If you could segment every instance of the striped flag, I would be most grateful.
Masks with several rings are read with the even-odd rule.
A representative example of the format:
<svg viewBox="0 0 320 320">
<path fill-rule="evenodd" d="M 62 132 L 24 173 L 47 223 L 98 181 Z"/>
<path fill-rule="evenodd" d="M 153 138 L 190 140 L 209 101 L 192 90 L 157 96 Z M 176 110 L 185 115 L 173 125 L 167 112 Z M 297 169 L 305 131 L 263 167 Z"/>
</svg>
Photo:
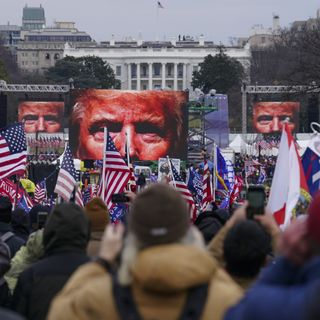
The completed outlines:
<svg viewBox="0 0 320 320">
<path fill-rule="evenodd" d="M 76 170 L 74 166 L 72 154 L 69 145 L 67 145 L 64 154 L 61 167 L 59 173 L 57 181 L 54 192 L 61 196 L 65 201 L 69 201 L 71 198 L 77 182 L 77 175 Z"/>
<path fill-rule="evenodd" d="M 46 184 L 45 180 L 43 180 L 38 183 L 37 183 L 35 187 L 34 200 L 37 203 L 41 203 L 46 197 Z"/>
<path fill-rule="evenodd" d="M 24 130 L 22 123 L 16 123 L 0 130 L 0 179 L 14 175 L 23 176 L 26 169 L 27 153 L 26 138 Z"/>
<path fill-rule="evenodd" d="M 187 202 L 189 206 L 190 213 L 190 217 L 192 221 L 196 221 L 197 215 L 196 205 L 195 203 L 192 195 L 186 184 L 172 163 L 170 159 L 170 168 L 172 172 L 172 178 L 173 180 L 169 183 L 178 191 L 179 191 L 182 196 Z"/>
<path fill-rule="evenodd" d="M 23 194 L 17 206 L 22 209 L 26 212 L 29 213 L 33 206 L 33 203 L 30 197 L 24 191 Z"/>
<path fill-rule="evenodd" d="M 213 190 L 211 181 L 209 168 L 207 160 L 205 158 L 204 163 L 204 169 L 202 181 L 202 193 L 203 193 L 201 206 L 201 210 L 204 211 L 205 211 L 207 207 L 213 200 Z"/>
<path fill-rule="evenodd" d="M 107 206 L 110 212 L 115 205 L 111 200 L 111 195 L 124 192 L 131 175 L 130 170 L 121 156 L 119 152 L 116 148 L 110 136 L 105 129 L 105 134 L 104 138 L 105 144 L 104 157 L 103 168 L 99 188 L 97 195 L 103 199 Z"/>
<path fill-rule="evenodd" d="M 133 166 L 130 162 L 129 166 L 130 172 L 130 178 L 128 184 L 128 190 L 132 191 L 130 192 L 135 192 L 137 191 L 137 187 L 134 171 Z"/>
</svg>

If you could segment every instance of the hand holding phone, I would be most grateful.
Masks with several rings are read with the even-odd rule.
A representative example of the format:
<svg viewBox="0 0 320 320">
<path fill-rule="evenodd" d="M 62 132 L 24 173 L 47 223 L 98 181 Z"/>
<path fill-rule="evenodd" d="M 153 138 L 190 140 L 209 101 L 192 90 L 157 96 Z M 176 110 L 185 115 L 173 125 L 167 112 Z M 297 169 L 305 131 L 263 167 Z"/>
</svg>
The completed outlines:
<svg viewBox="0 0 320 320">
<path fill-rule="evenodd" d="M 130 201 L 130 198 L 125 194 L 127 193 L 120 193 L 116 194 L 113 194 L 111 197 L 111 201 L 114 203 L 126 203 Z"/>
<path fill-rule="evenodd" d="M 264 214 L 265 202 L 265 191 L 263 186 L 255 185 L 251 185 L 253 186 L 249 186 L 247 193 L 248 206 L 247 209 L 247 218 L 252 220 L 255 215 L 262 215 Z"/>
</svg>

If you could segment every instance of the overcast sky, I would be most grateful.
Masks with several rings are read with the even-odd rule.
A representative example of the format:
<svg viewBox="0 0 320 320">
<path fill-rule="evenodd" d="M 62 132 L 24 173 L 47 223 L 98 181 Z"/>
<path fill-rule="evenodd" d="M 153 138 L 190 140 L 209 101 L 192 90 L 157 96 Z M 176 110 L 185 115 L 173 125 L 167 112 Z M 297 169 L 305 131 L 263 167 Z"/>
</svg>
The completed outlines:
<svg viewBox="0 0 320 320">
<path fill-rule="evenodd" d="M 143 40 L 168 40 L 174 36 L 183 35 L 198 36 L 203 33 L 206 40 L 211 40 L 228 44 L 230 37 L 244 37 L 249 35 L 252 25 L 261 24 L 265 27 L 272 27 L 272 15 L 277 13 L 280 17 L 280 26 L 287 26 L 295 20 L 305 20 L 310 17 L 315 17 L 317 9 L 320 8 L 320 1 L 314 0 L 222 0 L 218 1 L 210 0 L 159 0 L 165 9 L 157 9 L 157 0 L 28 0 L 0 0 L 1 7 L 0 12 L 0 24 L 11 23 L 21 25 L 23 6 L 39 6 L 41 3 L 45 10 L 47 26 L 52 26 L 54 21 L 74 21 L 79 30 L 88 32 L 96 41 L 110 40 L 112 33 L 117 41 L 129 36 L 136 39 L 141 32 Z"/>
</svg>

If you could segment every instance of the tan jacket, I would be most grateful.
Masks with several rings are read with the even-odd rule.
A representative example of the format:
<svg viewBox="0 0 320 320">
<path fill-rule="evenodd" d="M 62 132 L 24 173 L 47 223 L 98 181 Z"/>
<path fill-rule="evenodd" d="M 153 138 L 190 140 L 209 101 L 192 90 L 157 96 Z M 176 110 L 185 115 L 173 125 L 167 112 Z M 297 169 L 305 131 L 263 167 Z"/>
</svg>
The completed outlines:
<svg viewBox="0 0 320 320">
<path fill-rule="evenodd" d="M 242 290 L 222 269 L 218 268 L 215 260 L 210 257 L 207 252 L 194 246 L 188 245 L 175 244 L 158 246 L 143 250 L 139 255 L 131 271 L 133 278 L 132 287 L 134 298 L 143 319 L 164 320 L 175 320 L 179 318 L 185 302 L 189 288 L 209 282 L 207 301 L 205 305 L 201 319 L 206 320 L 213 320 L 222 319 L 226 310 L 240 299 L 242 295 Z M 118 314 L 112 292 L 112 279 L 101 266 L 96 263 L 90 263 L 78 269 L 61 292 L 52 303 L 48 318 L 50 320 L 98 319 L 119 320 Z"/>
<path fill-rule="evenodd" d="M 91 232 L 90 239 L 88 243 L 87 250 L 87 255 L 91 257 L 93 257 L 98 256 L 99 252 L 100 245 L 103 234 L 103 232 L 95 231 L 97 232 Z"/>
</svg>

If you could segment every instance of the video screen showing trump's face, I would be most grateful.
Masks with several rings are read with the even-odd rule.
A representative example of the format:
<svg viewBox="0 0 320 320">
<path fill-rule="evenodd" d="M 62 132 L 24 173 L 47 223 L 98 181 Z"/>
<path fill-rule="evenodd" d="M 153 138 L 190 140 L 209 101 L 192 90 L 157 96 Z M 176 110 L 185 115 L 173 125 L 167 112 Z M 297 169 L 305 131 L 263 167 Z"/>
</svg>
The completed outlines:
<svg viewBox="0 0 320 320">
<path fill-rule="evenodd" d="M 63 126 L 64 102 L 50 101 L 24 101 L 19 104 L 18 109 L 18 122 L 24 122 L 25 132 L 28 133 L 34 133 L 38 132 L 45 133 L 55 133 L 63 131 Z"/>
<path fill-rule="evenodd" d="M 187 111 L 186 107 L 187 97 L 186 92 L 168 91 L 129 91 L 89 89 L 85 90 L 75 90 L 72 94 L 74 102 L 70 120 L 70 143 L 75 156 L 80 159 L 103 159 L 104 127 L 106 127 L 118 150 L 123 157 L 126 155 L 126 139 L 128 144 L 131 160 L 157 160 L 168 155 L 172 157 L 185 158 L 187 149 L 186 139 L 187 127 Z"/>
<path fill-rule="evenodd" d="M 265 134 L 274 133 L 278 133 L 282 132 L 283 122 L 287 120 L 289 128 L 293 131 L 298 130 L 300 103 L 298 102 L 259 102 L 254 105 L 253 110 L 253 127 L 256 133 L 261 133 Z"/>
</svg>

